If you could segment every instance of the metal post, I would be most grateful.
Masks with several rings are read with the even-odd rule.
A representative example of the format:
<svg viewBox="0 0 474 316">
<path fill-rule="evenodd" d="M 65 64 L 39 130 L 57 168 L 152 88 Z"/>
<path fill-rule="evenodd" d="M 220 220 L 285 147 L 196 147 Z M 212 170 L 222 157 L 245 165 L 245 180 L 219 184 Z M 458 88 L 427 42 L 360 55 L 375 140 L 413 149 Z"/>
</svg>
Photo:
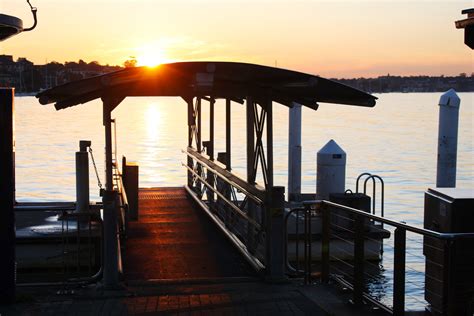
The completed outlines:
<svg viewBox="0 0 474 316">
<path fill-rule="evenodd" d="M 364 281 L 364 218 L 359 215 L 355 215 L 355 221 L 354 225 L 355 230 L 354 251 L 354 279 L 353 300 L 354 305 L 360 305 L 363 303 Z"/>
<path fill-rule="evenodd" d="M 211 97 L 210 100 L 210 114 L 209 119 L 210 117 L 209 126 L 209 142 L 207 148 L 208 154 L 211 161 L 215 160 L 214 159 L 214 109 L 215 99 Z M 214 208 L 214 192 L 211 190 L 206 190 L 207 194 L 207 198 L 211 208 Z M 208 170 L 207 171 L 207 178 L 206 180 L 208 184 L 212 187 L 214 187 L 214 174 Z"/>
<path fill-rule="evenodd" d="M 113 180 L 112 149 L 112 140 L 111 117 L 111 107 L 109 102 L 103 102 L 103 124 L 105 128 L 105 177 L 106 181 L 105 185 L 105 189 L 110 191 L 113 190 Z"/>
<path fill-rule="evenodd" d="M 281 186 L 273 187 L 268 191 L 265 211 L 266 247 L 266 255 L 265 262 L 267 278 L 271 281 L 277 281 L 285 279 L 284 270 L 285 265 L 284 244 L 285 236 L 283 235 L 284 215 L 284 204 L 285 200 L 284 195 L 285 189 L 282 185 Z"/>
<path fill-rule="evenodd" d="M 16 272 L 15 249 L 15 218 L 14 214 L 15 192 L 15 151 L 14 128 L 14 88 L 0 88 L 0 153 L 1 157 L 0 170 L 0 248 L 2 253 L 2 257 L 0 261 L 0 303 L 14 303 L 15 299 Z"/>
<path fill-rule="evenodd" d="M 322 203 L 320 203 L 322 214 L 322 251 L 321 255 L 322 261 L 322 270 L 321 277 L 322 281 L 326 283 L 329 282 L 330 266 L 329 268 L 330 260 L 330 219 L 330 211 L 328 207 Z"/>
<path fill-rule="evenodd" d="M 103 224 L 104 228 L 104 287 L 110 289 L 118 287 L 118 250 L 117 227 L 117 207 L 116 203 L 117 199 L 117 191 L 107 190 L 103 194 L 104 216 Z"/>
<path fill-rule="evenodd" d="M 193 98 L 189 98 L 188 100 L 187 98 L 188 112 L 188 147 L 192 147 L 193 133 L 193 126 L 195 126 L 195 122 L 193 104 Z M 191 188 L 193 183 L 192 179 L 193 177 L 192 173 L 188 169 L 187 174 L 187 180 L 188 178 L 187 184 L 189 188 Z M 188 154 L 187 159 L 187 164 L 189 168 L 193 169 L 193 160 Z"/>
<path fill-rule="evenodd" d="M 246 103 L 246 118 L 247 140 L 247 182 L 252 185 L 255 184 L 254 159 L 255 161 L 255 145 L 254 122 L 255 118 L 254 113 L 254 103 L 253 98 L 249 96 Z M 247 248 L 250 253 L 255 253 L 255 229 L 252 224 L 247 224 Z M 247 203 L 248 209 L 248 216 L 253 219 L 255 219 L 255 203 L 249 198 Z"/>
<path fill-rule="evenodd" d="M 298 201 L 301 194 L 301 161 L 302 157 L 301 136 L 301 128 L 302 124 L 301 117 L 301 113 L 302 105 L 294 102 L 293 103 L 293 107 L 289 109 L 289 132 L 288 165 L 288 197 L 290 201 Z"/>
<path fill-rule="evenodd" d="M 437 187 L 455 187 L 456 183 L 457 146 L 458 130 L 459 114 L 460 100 L 455 90 L 451 89 L 440 97 L 439 106 L 439 120 L 438 143 L 437 176 L 436 183 Z"/>
<path fill-rule="evenodd" d="M 406 233 L 405 229 L 399 227 L 395 229 L 394 244 L 395 245 L 394 252 L 394 282 L 393 289 L 394 293 L 393 298 L 393 314 L 397 316 L 404 315 L 405 311 L 405 269 Z"/>
<path fill-rule="evenodd" d="M 88 212 L 89 210 L 90 199 L 89 190 L 89 160 L 88 155 L 87 148 L 91 146 L 91 141 L 81 140 L 79 144 L 80 150 L 75 153 L 76 173 L 76 212 Z"/>
<path fill-rule="evenodd" d="M 265 109 L 267 113 L 266 128 L 267 136 L 267 171 L 266 169 L 267 174 L 268 188 L 272 188 L 273 186 L 273 129 L 273 115 L 272 100 L 267 100 L 265 105 Z"/>
<path fill-rule="evenodd" d="M 226 159 L 227 157 L 226 166 L 226 170 L 231 170 L 231 101 L 230 99 L 226 99 Z"/>
</svg>

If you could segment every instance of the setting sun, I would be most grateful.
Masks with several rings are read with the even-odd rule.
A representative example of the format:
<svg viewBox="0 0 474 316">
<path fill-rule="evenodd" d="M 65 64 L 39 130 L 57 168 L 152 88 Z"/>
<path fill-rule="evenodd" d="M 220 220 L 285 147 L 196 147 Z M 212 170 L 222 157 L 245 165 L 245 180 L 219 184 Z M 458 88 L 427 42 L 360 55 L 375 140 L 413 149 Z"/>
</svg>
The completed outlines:
<svg viewBox="0 0 474 316">
<path fill-rule="evenodd" d="M 156 44 L 149 44 L 139 48 L 137 51 L 137 56 L 136 58 L 138 66 L 146 66 L 153 67 L 165 63 L 170 62 L 170 59 L 166 55 L 165 49 L 161 45 L 154 43 Z"/>
</svg>

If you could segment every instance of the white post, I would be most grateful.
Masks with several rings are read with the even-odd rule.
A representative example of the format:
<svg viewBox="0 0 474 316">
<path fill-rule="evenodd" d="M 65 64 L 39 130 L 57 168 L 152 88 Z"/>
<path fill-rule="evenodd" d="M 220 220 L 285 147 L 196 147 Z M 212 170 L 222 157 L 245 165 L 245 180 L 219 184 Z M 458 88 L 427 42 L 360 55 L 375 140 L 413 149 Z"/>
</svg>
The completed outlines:
<svg viewBox="0 0 474 316">
<path fill-rule="evenodd" d="M 452 88 L 440 97 L 439 106 L 439 123 L 438 144 L 437 167 L 436 187 L 455 187 L 456 183 L 457 146 L 458 130 L 460 99 L 457 94 Z"/>
<path fill-rule="evenodd" d="M 331 139 L 325 146 L 318 151 L 317 156 L 317 174 L 316 195 L 317 199 L 329 199 L 329 193 L 345 193 L 345 180 L 346 158 L 346 154 L 342 148 L 333 140 Z"/>
<path fill-rule="evenodd" d="M 301 162 L 302 158 L 301 135 L 302 118 L 301 113 L 302 108 L 301 104 L 293 102 L 293 107 L 289 109 L 289 137 L 288 160 L 288 199 L 291 201 L 299 200 L 301 193 Z"/>
</svg>

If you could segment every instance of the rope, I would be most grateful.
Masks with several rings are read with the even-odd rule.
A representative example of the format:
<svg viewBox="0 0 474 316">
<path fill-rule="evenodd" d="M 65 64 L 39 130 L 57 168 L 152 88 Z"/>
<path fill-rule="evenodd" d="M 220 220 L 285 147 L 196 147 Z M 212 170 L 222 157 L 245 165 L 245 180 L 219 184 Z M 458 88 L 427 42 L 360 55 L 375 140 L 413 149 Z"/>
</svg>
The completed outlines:
<svg viewBox="0 0 474 316">
<path fill-rule="evenodd" d="M 102 183 L 101 183 L 97 168 L 94 158 L 92 149 L 93 148 L 89 147 L 89 152 L 91 156 L 91 158 L 94 168 L 97 179 L 99 189 L 102 190 Z"/>
</svg>

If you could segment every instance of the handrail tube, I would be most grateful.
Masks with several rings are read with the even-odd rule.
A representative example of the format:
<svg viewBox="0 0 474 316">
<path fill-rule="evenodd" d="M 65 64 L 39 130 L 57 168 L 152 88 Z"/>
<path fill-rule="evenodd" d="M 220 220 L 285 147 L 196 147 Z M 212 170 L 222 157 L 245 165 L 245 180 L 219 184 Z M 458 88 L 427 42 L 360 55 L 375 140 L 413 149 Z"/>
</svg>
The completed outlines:
<svg viewBox="0 0 474 316">
<path fill-rule="evenodd" d="M 181 151 L 188 156 L 197 160 L 201 164 L 205 165 L 207 169 L 211 170 L 214 173 L 222 179 L 244 193 L 257 203 L 261 204 L 265 199 L 265 189 L 260 187 L 256 185 L 251 185 L 244 180 L 217 165 L 217 164 L 204 158 L 201 154 L 197 152 L 192 148 L 188 146 L 188 151 Z"/>
<path fill-rule="evenodd" d="M 288 220 L 290 216 L 294 213 L 297 213 L 303 211 L 304 213 L 305 209 L 303 208 L 296 208 L 291 210 L 285 215 L 284 222 L 283 230 L 285 238 L 284 249 L 284 258 L 286 265 L 287 269 L 295 273 L 304 273 L 304 270 L 299 270 L 299 267 L 298 264 L 296 268 L 291 265 L 288 258 Z M 296 243 L 296 251 L 297 263 L 298 261 L 298 253 L 299 255 L 298 246 L 299 240 L 297 240 Z M 296 224 L 297 234 L 296 232 L 297 237 L 299 236 L 298 229 L 298 214 L 296 214 Z"/>
<path fill-rule="evenodd" d="M 198 178 L 202 181 L 202 183 L 215 193 L 227 204 L 236 211 L 239 215 L 245 219 L 251 224 L 258 229 L 261 229 L 261 225 L 254 220 L 249 217 L 233 203 L 226 198 L 226 197 L 213 187 L 206 182 L 204 178 L 203 178 L 196 172 L 191 168 L 183 163 L 182 164 L 183 166 L 190 171 Z"/>
<path fill-rule="evenodd" d="M 303 203 L 309 205 L 321 203 L 330 206 L 343 210 L 347 211 L 354 214 L 361 215 L 375 221 L 384 223 L 398 228 L 403 228 L 408 231 L 426 236 L 435 237 L 435 238 L 444 239 L 472 238 L 474 238 L 474 233 L 441 233 L 434 231 L 409 225 L 405 223 L 399 222 L 375 215 L 356 209 L 325 200 L 314 200 L 310 201 L 306 201 Z"/>
<path fill-rule="evenodd" d="M 190 195 L 204 210 L 208 215 L 221 230 L 224 234 L 234 245 L 238 250 L 255 270 L 259 273 L 263 272 L 265 266 L 261 263 L 259 259 L 258 259 L 248 252 L 245 245 L 240 241 L 238 237 L 227 229 L 220 219 L 219 219 L 213 214 L 207 210 L 207 206 L 197 197 L 190 187 L 186 186 L 185 187 L 186 190 Z"/>
</svg>

